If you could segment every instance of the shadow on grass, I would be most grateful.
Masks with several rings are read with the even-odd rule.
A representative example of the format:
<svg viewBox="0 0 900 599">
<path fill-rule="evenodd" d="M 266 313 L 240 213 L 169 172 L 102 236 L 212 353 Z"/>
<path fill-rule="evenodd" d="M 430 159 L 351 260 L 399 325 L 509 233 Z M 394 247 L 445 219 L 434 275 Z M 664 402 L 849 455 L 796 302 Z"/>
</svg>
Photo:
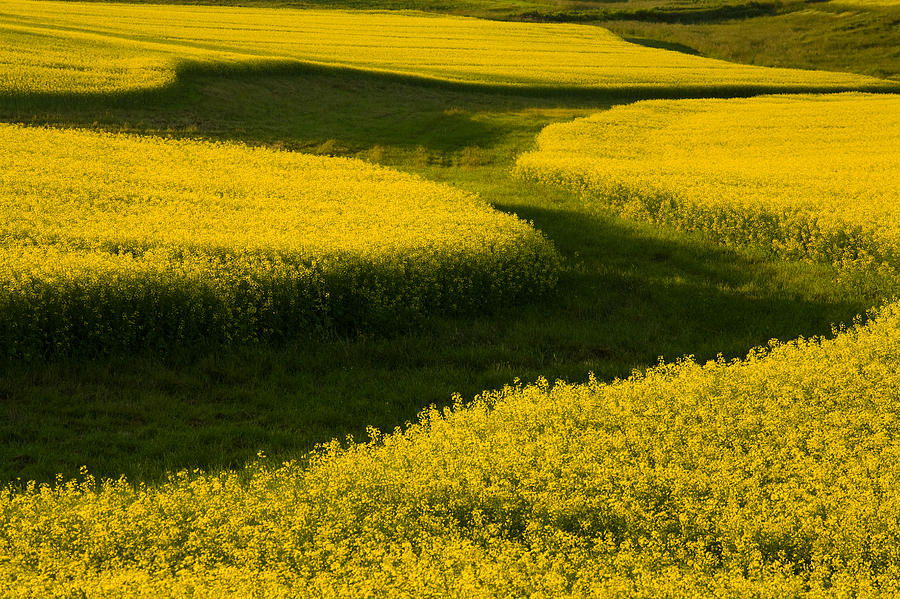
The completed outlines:
<svg viewBox="0 0 900 599">
<path fill-rule="evenodd" d="M 185 67 L 171 88 L 114 96 L 27 96 L 0 98 L 0 120 L 256 143 L 324 153 L 351 154 L 383 147 L 403 169 L 423 171 L 454 153 L 479 145 L 488 164 L 469 169 L 436 167 L 435 178 L 460 185 L 466 177 L 496 205 L 530 220 L 558 245 L 567 263 L 557 293 L 542 303 L 508 307 L 495 314 L 432 321 L 422 330 L 389 338 L 334 339 L 326 342 L 294 342 L 276 347 L 186 348 L 167 355 L 122 355 L 102 360 L 77 360 L 32 366 L 10 364 L 0 378 L 0 479 L 51 480 L 57 472 L 72 476 L 84 464 L 96 475 L 153 481 L 181 468 L 216 469 L 241 465 L 262 450 L 278 458 L 298 457 L 318 443 L 349 434 L 362 435 L 366 424 L 389 430 L 411 419 L 428 404 L 446 405 L 454 391 L 466 397 L 511 382 L 515 377 L 584 380 L 590 370 L 606 380 L 655 363 L 658 358 L 738 356 L 771 338 L 828 333 L 832 322 L 848 322 L 869 305 L 838 285 L 826 267 L 773 263 L 751 258 L 681 235 L 586 212 L 566 193 L 508 181 L 507 164 L 547 122 L 663 93 L 644 90 L 619 91 L 516 88 L 455 83 L 376 73 L 284 63 L 231 68 Z M 719 95 L 750 95 L 771 89 L 718 89 Z M 710 96 L 708 89 L 671 91 L 672 97 Z"/>
<path fill-rule="evenodd" d="M 731 4 L 687 3 L 671 6 L 662 6 L 635 9 L 631 8 L 591 7 L 591 3 L 585 3 L 585 7 L 566 9 L 539 8 L 521 12 L 509 18 L 531 22 L 581 23 L 611 20 L 629 20 L 662 23 L 691 24 L 703 24 L 746 19 L 756 17 L 778 15 L 786 10 L 783 2 L 763 2 L 751 1 Z"/>
<path fill-rule="evenodd" d="M 629 37 L 622 37 L 625 41 L 646 47 L 673 51 L 696 56 L 703 56 L 698 50 L 679 43 L 656 40 L 647 38 Z"/>
<path fill-rule="evenodd" d="M 142 133 L 232 139 L 257 143 L 289 142 L 284 147 L 314 152 L 323 141 L 336 140 L 328 153 L 350 153 L 377 145 L 390 145 L 409 149 L 421 146 L 433 152 L 455 151 L 474 144 L 490 146 L 509 132 L 507 128 L 472 119 L 472 113 L 481 110 L 513 110 L 529 108 L 588 108 L 655 98 L 742 97 L 772 92 L 841 91 L 836 89 L 747 85 L 688 87 L 653 89 L 638 87 L 608 89 L 468 83 L 295 62 L 256 62 L 239 65 L 187 63 L 179 68 L 174 84 L 159 89 L 107 94 L 34 94 L 0 95 L 0 120 L 31 124 L 101 128 Z"/>
<path fill-rule="evenodd" d="M 3 479 L 50 480 L 58 472 L 71 476 L 84 464 L 96 475 L 153 481 L 162 478 L 166 471 L 197 467 L 213 470 L 241 465 L 261 450 L 279 460 L 300 456 L 318 442 L 351 434 L 363 437 L 366 424 L 389 430 L 414 418 L 428 404 L 446 405 L 455 391 L 469 398 L 484 389 L 497 388 L 519 377 L 527 382 L 541 376 L 582 382 L 591 370 L 606 380 L 655 363 L 660 354 L 668 360 L 690 353 L 702 359 L 740 356 L 770 338 L 829 333 L 832 322 L 847 322 L 868 307 L 843 294 L 820 268 L 763 262 L 705 243 L 612 218 L 587 214 L 568 206 L 539 206 L 548 191 L 525 187 L 522 202 L 501 207 L 530 219 L 557 243 L 567 262 L 557 294 L 539 304 L 509 307 L 493 315 L 431 321 L 423 331 L 391 338 L 359 338 L 268 347 L 193 349 L 166 356 L 119 356 L 110 360 L 59 362 L 36 368 L 14 365 L 0 379 L 0 461 Z"/>
</svg>

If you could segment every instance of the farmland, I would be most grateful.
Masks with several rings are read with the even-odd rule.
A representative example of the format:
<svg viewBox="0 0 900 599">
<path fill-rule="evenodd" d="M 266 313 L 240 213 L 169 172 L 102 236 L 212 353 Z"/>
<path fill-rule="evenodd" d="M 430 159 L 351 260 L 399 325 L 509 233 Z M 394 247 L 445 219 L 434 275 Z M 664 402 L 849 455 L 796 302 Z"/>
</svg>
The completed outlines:
<svg viewBox="0 0 900 599">
<path fill-rule="evenodd" d="M 639 91 L 664 89 L 676 94 L 716 91 L 880 89 L 893 87 L 890 83 L 860 75 L 745 66 L 630 44 L 602 29 L 577 25 L 549 25 L 495 22 L 448 17 L 308 11 L 285 14 L 271 9 L 146 6 L 19 2 L 3 0 L 0 27 L 6 60 L 14 65 L 15 78 L 1 81 L 12 94 L 55 91 L 61 93 L 114 92 L 161 87 L 174 81 L 180 69 L 244 67 L 259 63 L 300 64 L 357 69 L 433 80 L 511 86 Z M 74 55 L 73 69 L 53 68 Z"/>
<path fill-rule="evenodd" d="M 384 439 L 373 430 L 371 442 L 343 448 L 336 442 L 320 451 L 309 466 L 262 459 L 242 473 L 181 473 L 155 488 L 108 480 L 98 488 L 90 477 L 30 493 L 0 494 L 0 511 L 9 530 L 0 578 L 24 596 L 79 592 L 189 595 L 194 591 L 242 595 L 263 587 L 271 596 L 338 596 L 358 593 L 442 596 L 446 593 L 489 597 L 526 590 L 554 596 L 649 596 L 696 595 L 777 597 L 803 593 L 823 595 L 898 591 L 898 413 L 900 318 L 896 307 L 882 312 L 873 322 L 824 342 L 802 340 L 755 353 L 744 361 L 669 364 L 612 384 L 517 386 L 486 394 L 465 408 L 425 411 L 421 423 Z"/>
<path fill-rule="evenodd" d="M 315 157 L 233 145 L 164 141 L 109 134 L 0 126 L 0 183 L 4 191 L 2 303 L 4 352 L 23 355 L 174 344 L 199 338 L 239 341 L 308 334 L 327 327 L 349 330 L 406 326 L 428 314 L 481 309 L 551 289 L 557 276 L 557 258 L 551 246 L 524 223 L 457 190 L 350 159 Z"/>
<path fill-rule="evenodd" d="M 566 186 L 580 193 L 587 201 L 606 202 L 622 213 L 692 231 L 702 231 L 722 243 L 750 245 L 783 257 L 842 263 L 882 264 L 894 268 L 900 266 L 900 208 L 896 201 L 900 176 L 900 103 L 895 95 L 837 95 L 833 96 L 772 96 L 746 100 L 652 101 L 614 109 L 586 118 L 546 128 L 537 139 L 538 151 L 520 156 L 517 165 L 520 176 Z"/>
<path fill-rule="evenodd" d="M 847 71 L 897 79 L 900 60 L 900 4 L 889 0 L 881 2 L 831 0 L 827 2 L 787 2 L 769 5 L 756 16 L 745 19 L 692 19 L 689 13 L 666 22 L 650 19 L 639 20 L 626 14 L 622 19 L 598 21 L 626 39 L 713 57 L 747 64 Z"/>
<path fill-rule="evenodd" d="M 875 36 L 860 55 L 809 54 L 799 39 L 776 70 L 665 50 L 667 41 L 632 44 L 592 24 L 493 21 L 401 11 L 309 10 L 251 7 L 39 2 L 0 2 L 0 171 L 2 279 L 0 418 L 0 590 L 8 596 L 635 596 L 892 596 L 898 592 L 897 458 L 898 346 L 896 82 L 866 75 L 896 72 Z M 715 41 L 719 18 L 802 20 L 802 11 L 715 3 L 700 8 L 650 0 L 613 6 L 554 7 L 524 1 L 509 9 L 474 0 L 451 10 L 581 20 L 580 11 L 631 12 L 654 30 L 654 19 L 689 18 Z M 369 7 L 446 9 L 428 1 L 361 3 Z M 858 17 L 877 19 L 892 7 L 858 5 Z M 748 28 L 728 48 L 767 31 Z M 844 72 L 809 69 L 808 59 Z M 848 36 L 864 46 L 867 28 Z"/>
</svg>

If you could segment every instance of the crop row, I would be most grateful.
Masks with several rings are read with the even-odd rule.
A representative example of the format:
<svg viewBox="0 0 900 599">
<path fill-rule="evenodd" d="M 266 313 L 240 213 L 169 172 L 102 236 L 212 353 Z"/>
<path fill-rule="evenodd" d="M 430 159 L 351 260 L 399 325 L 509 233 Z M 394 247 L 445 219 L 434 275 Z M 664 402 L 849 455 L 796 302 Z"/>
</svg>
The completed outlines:
<svg viewBox="0 0 900 599">
<path fill-rule="evenodd" d="M 704 234 L 730 245 L 755 247 L 782 257 L 839 263 L 900 267 L 900 97 L 892 95 L 843 94 L 828 96 L 776 96 L 734 100 L 650 101 L 617 108 L 569 123 L 550 125 L 538 136 L 538 150 L 520 156 L 515 171 L 524 179 L 560 185 L 575 191 L 589 202 L 629 216 Z"/>
<path fill-rule="evenodd" d="M 558 256 L 550 244 L 528 224 L 456 189 L 355 160 L 308 156 L 243 146 L 0 125 L 0 350 L 15 355 L 66 352 L 79 347 L 124 348 L 209 340 L 251 340 L 303 335 L 323 329 L 355 330 L 403 328 L 427 315 L 489 309 L 544 292 L 555 284 Z"/>
</svg>

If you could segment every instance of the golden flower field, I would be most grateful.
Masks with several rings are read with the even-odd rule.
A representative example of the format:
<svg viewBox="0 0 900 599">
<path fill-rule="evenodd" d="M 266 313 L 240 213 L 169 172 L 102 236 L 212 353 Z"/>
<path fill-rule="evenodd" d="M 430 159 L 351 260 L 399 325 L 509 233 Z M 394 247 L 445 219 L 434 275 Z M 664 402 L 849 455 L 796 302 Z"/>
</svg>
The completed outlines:
<svg viewBox="0 0 900 599">
<path fill-rule="evenodd" d="M 0 580 L 13 596 L 143 595 L 206 596 L 496 596 L 521 593 L 549 596 L 892 596 L 899 591 L 900 447 L 895 440 L 900 428 L 900 310 L 886 308 L 868 325 L 843 331 L 834 340 L 802 340 L 754 352 L 744 361 L 666 364 L 612 383 L 517 386 L 486 394 L 464 407 L 424 411 L 419 424 L 385 436 L 372 429 L 370 442 L 343 447 L 336 441 L 311 456 L 307 464 L 262 459 L 240 471 L 208 474 L 183 470 L 156 487 L 118 480 L 96 481 L 91 477 L 3 492 L 0 501 L 4 534 L 0 548 Z"/>
<path fill-rule="evenodd" d="M 842 72 L 725 62 L 656 40 L 624 39 L 598 25 L 588 6 L 522 3 L 517 13 L 484 0 L 475 19 L 432 4 L 306 6 L 203 6 L 0 0 L 0 597 L 896 597 L 900 591 L 900 81 Z M 616 6 L 640 19 L 718 19 L 666 1 Z M 704 9 L 760 26 L 746 6 L 717 0 Z M 835 20 L 869 8 L 861 1 L 834 9 Z M 788 1 L 777 9 L 794 18 L 807 7 Z"/>
<path fill-rule="evenodd" d="M 0 81 L 0 86 L 15 93 L 115 92 L 158 87 L 172 82 L 180 67 L 198 65 L 214 68 L 263 63 L 301 64 L 340 67 L 447 81 L 514 86 L 581 87 L 614 90 L 829 90 L 896 87 L 882 80 L 845 73 L 768 68 L 741 65 L 631 44 L 601 28 L 576 25 L 542 25 L 408 14 L 329 11 L 282 12 L 274 9 L 112 4 L 3 0 L 0 4 L 0 37 L 3 41 L 2 61 L 12 66 Z M 59 68 L 60 61 L 74 68 Z"/>
<path fill-rule="evenodd" d="M 607 203 L 624 214 L 707 234 L 731 245 L 753 245 L 785 257 L 841 262 L 885 263 L 896 269 L 900 264 L 900 100 L 896 95 L 845 94 L 826 96 L 787 95 L 733 100 L 648 101 L 607 111 L 587 118 L 547 127 L 537 139 L 538 150 L 520 157 L 516 166 L 521 177 L 567 186 L 590 201 Z"/>
<path fill-rule="evenodd" d="M 314 332 L 329 327 L 396 327 L 429 313 L 474 310 L 544 292 L 555 284 L 558 257 L 549 243 L 525 223 L 458 190 L 355 160 L 313 156 L 241 146 L 0 125 L 0 184 L 4 217 L 0 230 L 0 328 L 5 353 L 31 355 L 100 346 L 105 350 L 151 344 L 170 344 L 203 337 L 236 341 Z"/>
</svg>

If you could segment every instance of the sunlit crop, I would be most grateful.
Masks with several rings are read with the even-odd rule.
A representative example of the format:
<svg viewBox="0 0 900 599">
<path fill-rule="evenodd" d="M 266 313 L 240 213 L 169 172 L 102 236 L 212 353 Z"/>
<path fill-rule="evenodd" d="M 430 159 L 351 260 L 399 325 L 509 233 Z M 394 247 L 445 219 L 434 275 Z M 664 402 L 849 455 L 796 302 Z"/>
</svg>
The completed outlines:
<svg viewBox="0 0 900 599">
<path fill-rule="evenodd" d="M 665 364 L 620 382 L 508 388 L 451 411 L 426 410 L 421 425 L 342 450 L 336 441 L 313 456 L 308 464 L 262 461 L 246 469 L 215 474 L 183 472 L 157 487 L 91 479 L 0 492 L 0 584 L 9 596 L 116 596 L 138 594 L 176 596 L 346 596 L 472 597 L 516 596 L 753 597 L 897 596 L 900 566 L 900 309 L 894 306 L 866 326 L 847 331 L 830 341 L 799 341 L 756 352 L 744 361 Z"/>
<path fill-rule="evenodd" d="M 148 89 L 172 83 L 179 69 L 201 65 L 212 69 L 245 64 L 315 64 L 464 82 L 547 87 L 570 86 L 627 90 L 668 90 L 681 94 L 716 89 L 747 90 L 896 88 L 896 84 L 851 74 L 767 68 L 735 64 L 628 43 L 603 28 L 582 25 L 499 22 L 435 15 L 184 6 L 172 6 L 0 0 L 0 90 L 9 93 L 43 92 L 74 93 Z"/>
<path fill-rule="evenodd" d="M 538 150 L 520 157 L 516 171 L 525 178 L 563 185 L 579 192 L 588 201 L 611 207 L 624 214 L 707 234 L 729 244 L 756 246 L 783 256 L 844 263 L 855 262 L 900 265 L 900 97 L 891 95 L 846 94 L 831 96 L 776 96 L 737 100 L 655 101 L 620 107 L 573 122 L 548 126 L 538 137 Z"/>
<path fill-rule="evenodd" d="M 46 484 L 18 481 L 0 488 L 0 596 L 5 597 L 802 597 L 900 597 L 900 302 L 830 339 L 800 340 L 753 350 L 745 360 L 662 364 L 621 381 L 508 386 L 446 409 L 426 408 L 419 423 L 361 442 L 334 440 L 300 460 L 284 462 L 263 456 L 243 468 L 172 473 L 164 483 L 94 479 L 85 469 L 79 479 Z M 0 360 L 152 348 L 192 342 L 248 342 L 361 331 L 396 332 L 431 315 L 489 310 L 535 297 L 555 286 L 561 257 L 533 226 L 459 189 L 356 160 L 306 155 L 240 145 L 0 124 Z M 486 21 L 418 14 L 0 0 L 0 100 L 28 110 L 46 96 L 67 102 L 80 93 L 152 101 L 155 90 L 175 89 L 186 72 L 308 65 L 480 85 L 619 91 L 633 97 L 796 90 L 885 89 L 898 85 L 856 75 L 745 66 L 630 44 L 596 26 Z M 543 130 L 536 150 L 517 160 L 519 177 L 570 188 L 594 206 L 786 257 L 900 269 L 900 96 L 855 93 L 832 96 L 773 96 L 750 99 L 640 102 Z M 473 359 L 475 346 L 460 349 L 459 360 Z"/>
<path fill-rule="evenodd" d="M 83 93 L 119 91 L 126 92 L 138 89 L 150 89 L 170 84 L 174 81 L 174 65 L 151 52 L 142 57 L 127 46 L 89 36 L 58 35 L 38 29 L 3 26 L 0 30 L 0 65 L 0 89 L 7 94 L 34 92 L 50 93 L 69 90 Z"/>
<path fill-rule="evenodd" d="M 356 160 L 319 157 L 240 146 L 0 125 L 0 345 L 14 354 L 53 350 L 86 343 L 116 346 L 200 339 L 281 337 L 331 327 L 403 326 L 425 314 L 455 312 L 495 306 L 546 290 L 555 282 L 556 253 L 529 225 L 461 191 Z"/>
</svg>

